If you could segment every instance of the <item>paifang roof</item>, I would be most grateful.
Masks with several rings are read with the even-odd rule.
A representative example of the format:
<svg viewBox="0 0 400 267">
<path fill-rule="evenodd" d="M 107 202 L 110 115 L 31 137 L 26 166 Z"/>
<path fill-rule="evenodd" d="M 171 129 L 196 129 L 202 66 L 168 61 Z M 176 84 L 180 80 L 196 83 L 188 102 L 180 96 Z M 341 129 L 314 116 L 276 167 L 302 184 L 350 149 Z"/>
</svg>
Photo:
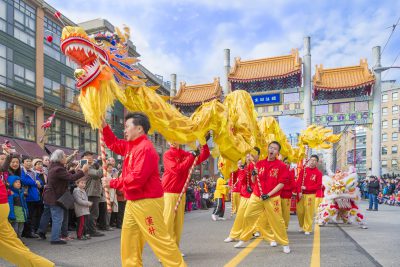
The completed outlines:
<svg viewBox="0 0 400 267">
<path fill-rule="evenodd" d="M 323 69 L 322 65 L 316 66 L 316 72 L 313 78 L 313 82 L 314 90 L 326 91 L 339 90 L 350 90 L 373 85 L 375 82 L 375 77 L 370 70 L 366 59 L 360 59 L 360 65 L 337 68 Z"/>
<path fill-rule="evenodd" d="M 288 77 L 297 74 L 301 73 L 301 59 L 299 56 L 297 49 L 292 49 L 291 54 L 282 56 L 266 58 L 254 60 L 243 61 L 242 62 L 240 58 L 236 58 L 235 64 L 230 73 L 228 77 L 229 81 L 243 82 L 247 82 L 276 79 Z"/>
<path fill-rule="evenodd" d="M 187 86 L 185 82 L 181 82 L 180 89 L 175 97 L 172 97 L 171 102 L 176 105 L 190 106 L 195 105 L 199 105 L 205 102 L 220 98 L 222 93 L 222 89 L 219 78 L 214 78 L 214 82 L 208 84 L 188 85 Z"/>
</svg>

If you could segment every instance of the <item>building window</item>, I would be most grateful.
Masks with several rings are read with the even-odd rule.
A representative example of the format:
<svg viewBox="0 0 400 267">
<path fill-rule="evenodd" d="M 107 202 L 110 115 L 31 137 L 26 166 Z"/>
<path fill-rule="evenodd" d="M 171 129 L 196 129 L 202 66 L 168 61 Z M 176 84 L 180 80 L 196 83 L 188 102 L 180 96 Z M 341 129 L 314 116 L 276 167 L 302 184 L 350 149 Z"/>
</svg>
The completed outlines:
<svg viewBox="0 0 400 267">
<path fill-rule="evenodd" d="M 333 113 L 346 113 L 350 112 L 350 103 L 335 103 L 337 104 L 333 104 Z"/>
<path fill-rule="evenodd" d="M 398 149 L 397 145 L 393 145 L 392 148 L 392 154 L 397 154 Z"/>
<path fill-rule="evenodd" d="M 14 79 L 19 82 L 23 83 L 29 86 L 34 87 L 35 85 L 35 72 L 25 68 L 19 65 L 14 63 Z"/>
<path fill-rule="evenodd" d="M 301 106 L 300 103 L 295 103 L 295 109 L 300 109 Z"/>
<path fill-rule="evenodd" d="M 10 103 L 4 101 L 0 101 L 0 134 L 9 135 L 22 139 L 35 140 L 35 129 L 36 125 L 35 120 L 35 112 L 34 110 Z"/>
<path fill-rule="evenodd" d="M 79 140 L 80 136 L 80 125 L 67 121 L 65 121 L 65 146 L 71 148 L 75 149 L 79 149 L 80 148 L 80 144 Z"/>
<path fill-rule="evenodd" d="M 388 95 L 387 94 L 383 94 L 382 97 L 382 102 L 387 102 L 388 100 Z"/>
<path fill-rule="evenodd" d="M 387 165 L 387 160 L 382 160 L 382 167 L 386 167 Z"/>
<path fill-rule="evenodd" d="M 64 136 L 62 129 L 62 121 L 59 119 L 54 119 L 54 120 L 50 129 L 50 131 L 47 136 L 47 141 L 46 143 L 53 145 L 62 146 L 64 145 L 62 141 L 62 136 Z M 47 118 L 52 115 L 48 114 L 45 117 Z"/>
<path fill-rule="evenodd" d="M 393 132 L 392 135 L 392 141 L 398 141 L 398 133 L 397 132 Z"/>
<path fill-rule="evenodd" d="M 4 0 L 0 0 L 0 30 L 6 32 L 6 28 L 7 14 L 6 9 L 7 11 L 7 5 L 5 1 Z"/>
<path fill-rule="evenodd" d="M 284 94 L 284 103 L 289 103 L 298 102 L 300 101 L 300 97 L 299 93 L 287 93 L 289 94 Z"/>
<path fill-rule="evenodd" d="M 392 159 L 391 164 L 392 162 L 392 167 L 397 167 L 398 163 L 397 165 L 397 160 L 396 159 Z"/>
<path fill-rule="evenodd" d="M 386 142 L 387 140 L 387 135 L 388 134 L 384 133 L 382 135 L 382 142 Z"/>
<path fill-rule="evenodd" d="M 61 37 L 62 28 L 57 24 L 48 18 L 46 16 L 44 19 L 44 53 L 49 56 L 59 61 L 61 61 L 60 41 Z M 48 35 L 52 35 L 53 39 L 53 41 L 49 43 L 46 39 Z"/>
<path fill-rule="evenodd" d="M 399 122 L 399 120 L 397 119 L 392 119 L 392 128 L 398 128 Z"/>
<path fill-rule="evenodd" d="M 392 95 L 392 100 L 394 101 L 398 100 L 398 92 L 393 92 Z"/>
<path fill-rule="evenodd" d="M 49 79 L 49 78 L 44 77 L 44 92 L 57 97 L 60 97 L 61 87 L 60 88 L 60 83 L 54 81 Z"/>
<path fill-rule="evenodd" d="M 388 126 L 388 122 L 386 121 L 382 121 L 382 128 L 387 128 Z"/>
<path fill-rule="evenodd" d="M 387 148 L 386 147 L 382 147 L 382 151 L 381 154 L 383 155 L 387 155 Z"/>
<path fill-rule="evenodd" d="M 84 143 L 84 147 L 86 151 L 90 151 L 96 153 L 97 153 L 98 148 L 97 147 L 97 131 L 92 129 L 88 127 L 85 127 L 84 130 L 84 137 L 85 141 Z"/>
<path fill-rule="evenodd" d="M 27 44 L 31 46 L 31 47 L 35 47 L 35 43 L 36 13 L 35 9 L 27 4 L 21 0 L 14 0 L 14 37 Z"/>
<path fill-rule="evenodd" d="M 388 108 L 384 107 L 383 109 L 382 107 L 382 115 L 385 116 L 388 114 Z"/>
<path fill-rule="evenodd" d="M 368 102 L 355 102 L 355 111 L 368 111 L 369 109 L 369 107 Z"/>
<path fill-rule="evenodd" d="M 6 84 L 7 74 L 7 62 L 6 58 L 7 50 L 5 46 L 0 44 L 0 83 L 2 84 Z"/>
<path fill-rule="evenodd" d="M 398 114 L 399 108 L 399 106 L 393 106 L 392 109 L 392 114 Z"/>
<path fill-rule="evenodd" d="M 80 106 L 78 102 L 78 90 L 76 90 L 75 84 L 75 80 L 72 78 L 62 75 L 62 84 L 64 85 L 65 91 L 64 89 L 65 97 L 65 106 L 75 111 L 79 112 L 81 111 Z"/>
<path fill-rule="evenodd" d="M 290 104 L 284 104 L 284 110 L 290 110 Z"/>
<path fill-rule="evenodd" d="M 280 106 L 276 105 L 274 106 L 273 107 L 273 111 L 275 112 L 279 112 L 279 107 Z"/>
</svg>

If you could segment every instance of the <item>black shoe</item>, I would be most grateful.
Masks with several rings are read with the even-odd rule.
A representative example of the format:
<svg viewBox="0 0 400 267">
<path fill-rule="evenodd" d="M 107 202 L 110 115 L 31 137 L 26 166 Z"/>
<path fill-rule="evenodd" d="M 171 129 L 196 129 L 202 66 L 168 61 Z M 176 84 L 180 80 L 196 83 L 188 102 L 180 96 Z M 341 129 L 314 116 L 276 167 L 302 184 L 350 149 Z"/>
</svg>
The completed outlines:
<svg viewBox="0 0 400 267">
<path fill-rule="evenodd" d="M 89 235 L 92 237 L 99 237 L 104 236 L 104 234 L 99 232 L 95 232 Z"/>
<path fill-rule="evenodd" d="M 27 234 L 29 235 L 25 235 L 22 237 L 29 238 L 37 238 L 38 236 L 34 234 Z"/>
<path fill-rule="evenodd" d="M 365 209 L 368 211 L 372 211 L 372 209 Z"/>
<path fill-rule="evenodd" d="M 373 211 L 378 211 L 378 209 L 374 209 Z"/>
<path fill-rule="evenodd" d="M 51 241 L 51 244 L 54 245 L 63 245 L 67 244 L 67 242 L 62 240 L 57 240 L 59 241 Z"/>
<path fill-rule="evenodd" d="M 38 236 L 40 236 L 37 238 L 44 240 L 46 240 L 46 235 L 44 233 L 38 232 Z"/>
</svg>

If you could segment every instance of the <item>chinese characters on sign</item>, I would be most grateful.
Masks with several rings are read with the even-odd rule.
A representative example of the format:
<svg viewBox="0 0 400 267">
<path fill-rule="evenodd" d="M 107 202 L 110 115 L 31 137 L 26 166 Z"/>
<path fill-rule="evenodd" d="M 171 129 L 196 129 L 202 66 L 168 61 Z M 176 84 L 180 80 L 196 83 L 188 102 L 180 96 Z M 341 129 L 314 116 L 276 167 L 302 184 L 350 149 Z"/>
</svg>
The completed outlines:
<svg viewBox="0 0 400 267">
<path fill-rule="evenodd" d="M 277 94 L 273 94 L 255 95 L 251 96 L 254 104 L 257 105 L 273 104 L 277 104 L 281 103 L 281 94 L 279 93 L 275 93 Z"/>
</svg>

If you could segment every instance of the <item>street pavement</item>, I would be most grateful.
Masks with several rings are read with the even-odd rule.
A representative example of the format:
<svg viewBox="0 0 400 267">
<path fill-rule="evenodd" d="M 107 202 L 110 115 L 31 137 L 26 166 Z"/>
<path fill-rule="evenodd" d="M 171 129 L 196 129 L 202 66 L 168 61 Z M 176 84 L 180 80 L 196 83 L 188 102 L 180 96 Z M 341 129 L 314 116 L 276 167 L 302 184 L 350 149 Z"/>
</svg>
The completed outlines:
<svg viewBox="0 0 400 267">
<path fill-rule="evenodd" d="M 185 226 L 181 244 L 182 252 L 186 255 L 185 260 L 189 266 L 314 266 L 400 266 L 400 255 L 398 251 L 400 234 L 398 230 L 400 223 L 400 207 L 391 207 L 381 204 L 378 212 L 365 211 L 367 204 L 363 202 L 361 206 L 362 210 L 366 215 L 369 228 L 365 230 L 353 225 L 329 225 L 318 229 L 314 234 L 307 236 L 297 231 L 297 216 L 291 216 L 291 222 L 288 231 L 292 253 L 284 254 L 280 246 L 273 248 L 260 239 L 255 239 L 248 242 L 248 248 L 238 249 L 233 248 L 234 243 L 224 243 L 223 241 L 228 235 L 234 219 L 230 219 L 229 202 L 227 206 L 226 221 L 211 221 L 211 215 L 212 209 L 205 211 L 194 211 L 185 215 Z M 58 246 L 50 245 L 48 241 L 25 239 L 24 242 L 35 252 L 55 262 L 57 266 L 121 266 L 120 257 L 120 230 L 105 232 L 106 237 L 93 238 L 87 241 L 71 241 L 68 245 Z M 145 266 L 161 266 L 149 247 L 146 245 L 143 257 Z M 0 266 L 13 266 L 1 260 Z"/>
</svg>

